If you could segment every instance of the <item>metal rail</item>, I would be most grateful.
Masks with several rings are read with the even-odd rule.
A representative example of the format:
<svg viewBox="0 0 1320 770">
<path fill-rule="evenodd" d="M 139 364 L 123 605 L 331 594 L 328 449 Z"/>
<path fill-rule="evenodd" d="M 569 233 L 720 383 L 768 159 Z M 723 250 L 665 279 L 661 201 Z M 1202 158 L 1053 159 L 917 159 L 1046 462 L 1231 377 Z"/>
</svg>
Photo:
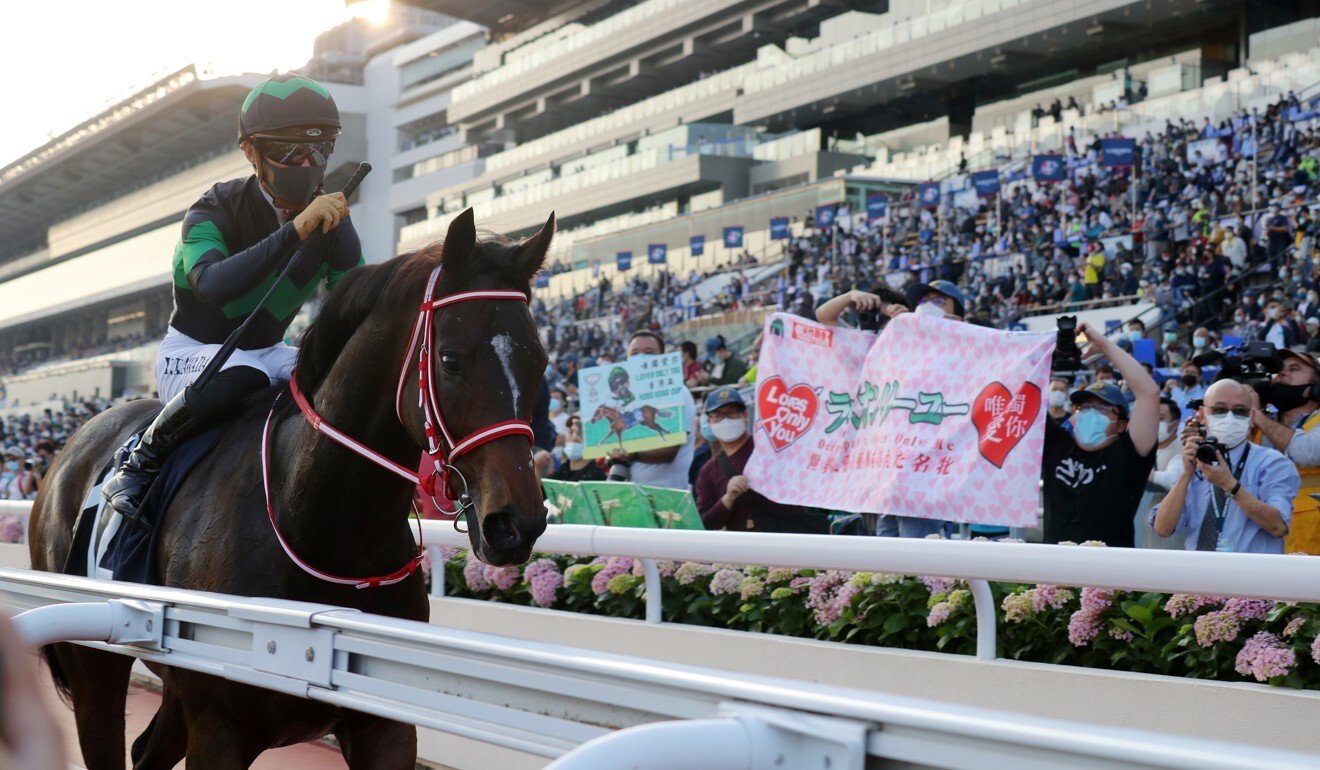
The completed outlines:
<svg viewBox="0 0 1320 770">
<path fill-rule="evenodd" d="M 127 645 L 85 640 L 84 644 L 388 718 L 551 759 L 556 770 L 606 767 L 621 757 L 633 768 L 821 768 L 863 770 L 870 757 L 898 760 L 915 767 L 1301 768 L 1314 766 L 1314 756 L 1018 715 L 777 678 L 733 673 L 444 628 L 333 607 L 271 599 L 255 599 L 0 568 L 0 605 L 32 609 L 17 619 L 21 634 L 45 625 L 39 641 L 51 641 L 47 612 L 75 621 L 74 635 L 133 642 Z M 129 623 L 126 636 L 115 626 Z"/>
</svg>

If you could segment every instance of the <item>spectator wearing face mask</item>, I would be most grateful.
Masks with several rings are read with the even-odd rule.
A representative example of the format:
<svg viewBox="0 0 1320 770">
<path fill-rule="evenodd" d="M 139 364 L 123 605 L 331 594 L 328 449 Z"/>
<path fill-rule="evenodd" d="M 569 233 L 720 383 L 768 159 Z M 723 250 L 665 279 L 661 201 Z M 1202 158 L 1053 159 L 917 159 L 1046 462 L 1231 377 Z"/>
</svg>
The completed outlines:
<svg viewBox="0 0 1320 770">
<path fill-rule="evenodd" d="M 1142 365 L 1106 337 L 1083 324 L 1078 327 L 1090 343 L 1091 352 L 1106 356 L 1119 369 L 1133 396 L 1131 405 L 1118 386 L 1100 381 L 1070 396 L 1075 409 L 1072 434 L 1046 420 L 1045 449 L 1042 463 L 1045 542 L 1099 540 L 1112 547 L 1134 547 L 1134 518 L 1150 471 L 1155 463 L 1155 448 L 1158 437 L 1160 389 Z"/>
<path fill-rule="evenodd" d="M 1292 506 L 1300 485 L 1298 470 L 1286 456 L 1271 448 L 1252 444 L 1246 440 L 1251 427 L 1254 395 L 1250 387 L 1232 380 L 1221 380 L 1210 387 L 1199 417 L 1208 432 L 1228 449 L 1213 463 L 1206 463 L 1196 457 L 1200 443 L 1197 431 L 1189 431 L 1184 438 L 1181 475 L 1153 515 L 1154 532 L 1163 537 L 1182 536 L 1186 550 L 1262 553 L 1282 553 L 1292 514 Z"/>
<path fill-rule="evenodd" d="M 1284 366 L 1273 378 L 1267 392 L 1267 402 L 1278 411 L 1268 414 L 1256 405 L 1251 414 L 1252 427 L 1257 430 L 1256 439 L 1260 444 L 1283 452 L 1299 469 L 1301 486 L 1293 504 L 1288 550 L 1320 554 L 1320 503 L 1311 497 L 1311 493 L 1320 493 L 1320 364 L 1312 355 L 1285 349 L 1280 351 Z"/>
<path fill-rule="evenodd" d="M 1183 446 L 1181 439 L 1182 409 L 1171 399 L 1162 397 L 1159 410 L 1160 420 L 1157 436 L 1156 463 L 1150 474 L 1134 526 L 1139 534 L 1137 540 L 1139 547 L 1180 550 L 1184 546 L 1179 538 L 1162 538 L 1156 534 L 1150 521 L 1151 513 L 1176 482 L 1182 471 L 1181 453 Z"/>
<path fill-rule="evenodd" d="M 557 444 L 563 445 L 562 436 L 567 433 L 567 424 L 569 417 L 567 410 L 567 395 L 563 388 L 555 387 L 550 389 L 548 407 L 548 416 L 556 431 L 557 437 Z"/>
<path fill-rule="evenodd" d="M 826 512 L 775 503 L 754 490 L 743 471 L 754 450 L 754 440 L 748 429 L 746 405 L 736 389 L 729 387 L 721 387 L 711 392 L 705 403 L 705 411 L 717 449 L 701 470 L 695 486 L 696 505 L 707 529 L 723 529 L 738 531 L 828 533 L 829 521 Z"/>
<path fill-rule="evenodd" d="M 962 293 L 951 281 L 939 280 L 929 284 L 916 283 L 907 287 L 906 292 L 908 303 L 916 314 L 962 321 L 966 313 L 966 302 Z"/>
<path fill-rule="evenodd" d="M 582 424 L 580 416 L 575 415 L 568 418 L 565 424 L 566 441 L 563 448 L 565 460 L 551 476 L 554 480 L 574 482 L 587 481 L 605 481 L 605 473 L 596 460 L 583 459 L 584 445 L 582 431 Z"/>
<path fill-rule="evenodd" d="M 1176 380 L 1169 380 L 1166 395 L 1173 400 L 1182 411 L 1188 411 L 1190 402 L 1204 397 L 1205 387 L 1202 382 L 1202 375 L 1200 367 L 1190 360 L 1182 365 L 1180 377 Z"/>
<path fill-rule="evenodd" d="M 1298 343 L 1299 339 L 1299 331 L 1290 319 L 1290 310 L 1286 302 L 1280 298 L 1275 298 L 1266 304 L 1265 315 L 1265 321 L 1260 333 L 1262 340 L 1274 344 L 1278 349 L 1289 348 Z"/>
<path fill-rule="evenodd" d="M 22 451 L 16 446 L 10 446 L 4 449 L 4 464 L 3 469 L 0 473 L 0 498 L 11 500 L 31 500 L 35 498 L 38 485 L 37 475 L 29 468 L 25 467 L 25 457 Z"/>
<path fill-rule="evenodd" d="M 1055 424 L 1066 429 L 1070 428 L 1069 418 L 1070 413 L 1067 407 L 1068 401 L 1068 392 L 1070 388 L 1068 381 L 1060 378 L 1055 378 L 1050 381 L 1048 388 L 1048 416 Z"/>
</svg>

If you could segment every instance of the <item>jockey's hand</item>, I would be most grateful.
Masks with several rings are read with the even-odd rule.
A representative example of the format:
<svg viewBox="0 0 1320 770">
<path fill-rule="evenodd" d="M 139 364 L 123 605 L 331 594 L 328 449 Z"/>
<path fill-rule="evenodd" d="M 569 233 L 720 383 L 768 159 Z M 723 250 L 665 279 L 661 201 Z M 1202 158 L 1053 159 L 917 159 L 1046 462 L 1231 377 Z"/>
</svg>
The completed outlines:
<svg viewBox="0 0 1320 770">
<path fill-rule="evenodd" d="M 305 240 L 320 227 L 321 233 L 326 233 L 338 226 L 342 218 L 348 215 L 349 211 L 345 198 L 342 193 L 337 192 L 318 196 L 293 219 L 300 240 Z"/>
</svg>

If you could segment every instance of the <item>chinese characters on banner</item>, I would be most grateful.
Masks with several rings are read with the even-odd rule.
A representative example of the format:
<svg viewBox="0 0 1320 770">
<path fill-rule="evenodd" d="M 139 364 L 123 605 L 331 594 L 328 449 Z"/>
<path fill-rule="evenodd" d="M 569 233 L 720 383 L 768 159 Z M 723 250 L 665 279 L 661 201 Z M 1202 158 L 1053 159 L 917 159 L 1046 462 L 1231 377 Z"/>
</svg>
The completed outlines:
<svg viewBox="0 0 1320 770">
<path fill-rule="evenodd" d="M 1034 526 L 1037 522 L 1038 491 L 1044 436 L 1044 398 L 1055 334 L 1005 332 L 906 313 L 892 320 L 879 337 L 867 332 L 822 325 L 779 312 L 767 319 L 756 388 L 755 449 L 745 470 L 753 488 L 775 501 L 837 510 L 871 512 L 1009 526 Z"/>
<path fill-rule="evenodd" d="M 584 424 L 584 458 L 591 459 L 607 456 L 612 449 L 620 448 L 629 453 L 686 444 L 686 401 L 682 394 L 683 388 L 681 353 L 676 352 L 655 356 L 636 356 L 620 362 L 581 369 L 578 373 L 579 396 Z"/>
</svg>

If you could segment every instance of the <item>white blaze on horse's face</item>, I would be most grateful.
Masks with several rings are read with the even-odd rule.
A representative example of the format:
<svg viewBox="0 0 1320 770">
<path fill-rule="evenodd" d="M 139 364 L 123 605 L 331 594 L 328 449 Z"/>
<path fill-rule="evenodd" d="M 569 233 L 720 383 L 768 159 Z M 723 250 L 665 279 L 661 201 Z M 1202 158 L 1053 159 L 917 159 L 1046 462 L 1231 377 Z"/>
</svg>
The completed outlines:
<svg viewBox="0 0 1320 770">
<path fill-rule="evenodd" d="M 513 413 L 516 418 L 519 413 L 520 392 L 512 368 L 513 341 L 511 336 L 507 334 L 500 334 L 493 338 L 491 344 L 501 364 L 505 374 L 508 379 L 512 395 L 513 407 Z"/>
</svg>

